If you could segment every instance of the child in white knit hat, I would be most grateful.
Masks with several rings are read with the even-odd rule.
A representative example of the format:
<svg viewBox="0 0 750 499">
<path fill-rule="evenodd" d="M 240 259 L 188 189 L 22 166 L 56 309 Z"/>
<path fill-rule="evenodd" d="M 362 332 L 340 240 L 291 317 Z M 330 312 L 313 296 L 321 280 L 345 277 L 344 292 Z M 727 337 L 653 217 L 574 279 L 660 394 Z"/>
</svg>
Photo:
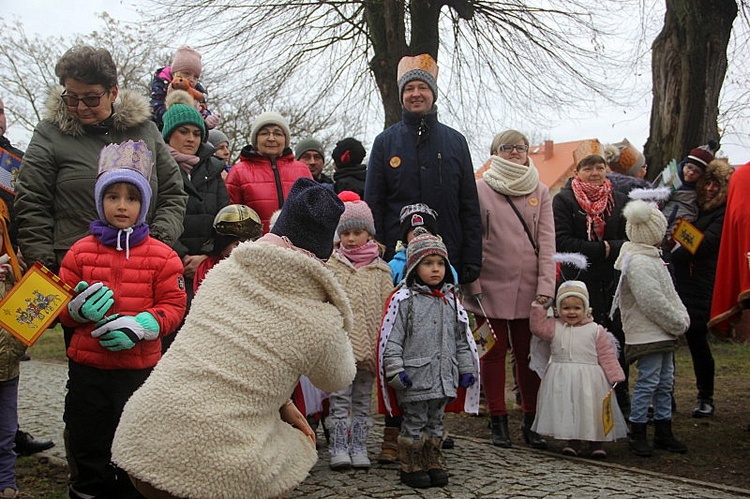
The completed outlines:
<svg viewBox="0 0 750 499">
<path fill-rule="evenodd" d="M 542 378 L 538 396 L 536 417 L 532 427 L 532 431 L 558 439 L 568 440 L 568 444 L 562 451 L 564 455 L 578 456 L 581 450 L 582 441 L 590 442 L 589 449 L 594 459 L 605 459 L 606 453 L 601 442 L 626 437 L 627 429 L 615 397 L 612 398 L 613 426 L 609 432 L 604 429 L 602 403 L 614 383 L 625 382 L 625 375 L 618 361 L 617 340 L 600 325 L 593 321 L 589 304 L 589 292 L 584 282 L 571 280 L 563 282 L 558 289 L 556 300 L 556 319 L 547 318 L 546 307 L 534 301 L 531 308 L 530 327 L 532 333 L 550 344 L 550 361 Z"/>
<path fill-rule="evenodd" d="M 677 344 L 677 338 L 689 328 L 689 316 L 676 291 L 671 277 L 661 257 L 660 245 L 667 227 L 667 220 L 656 207 L 641 200 L 634 200 L 627 204 L 623 212 L 627 220 L 626 231 L 629 241 L 624 243 L 614 266 L 621 274 L 613 304 L 613 312 L 616 307 L 620 308 L 625 338 L 625 356 L 629 363 L 636 362 L 638 374 L 633 391 L 630 414 L 631 430 L 630 450 L 636 455 L 646 457 L 653 455 L 647 440 L 648 407 L 653 401 L 655 434 L 654 443 L 655 448 L 681 453 L 687 452 L 687 447 L 673 436 L 671 424 L 672 412 L 672 393 L 674 378 L 674 363 L 673 354 Z"/>
<path fill-rule="evenodd" d="M 336 231 L 341 241 L 327 263 L 342 285 L 351 303 L 354 320 L 353 331 L 348 331 L 357 363 L 357 373 L 352 384 L 344 390 L 330 394 L 330 414 L 326 421 L 330 437 L 329 443 L 330 467 L 335 470 L 346 469 L 350 467 L 366 469 L 370 467 L 366 444 L 370 422 L 370 405 L 376 369 L 376 347 L 383 307 L 393 289 L 390 268 L 381 257 L 382 248 L 374 239 L 375 228 L 372 214 L 367 204 L 354 192 L 344 191 L 338 195 L 344 202 L 345 210 L 341 217 Z"/>
</svg>

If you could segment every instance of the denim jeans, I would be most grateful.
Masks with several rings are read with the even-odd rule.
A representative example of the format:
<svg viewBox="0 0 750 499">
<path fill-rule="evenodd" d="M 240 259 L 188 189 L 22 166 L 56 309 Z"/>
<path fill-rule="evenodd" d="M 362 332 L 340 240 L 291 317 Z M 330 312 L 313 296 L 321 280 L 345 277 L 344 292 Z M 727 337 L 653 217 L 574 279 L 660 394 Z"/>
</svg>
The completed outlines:
<svg viewBox="0 0 750 499">
<path fill-rule="evenodd" d="M 350 418 L 369 418 L 371 413 L 370 408 L 375 374 L 365 370 L 357 369 L 356 375 L 351 385 L 343 390 L 331 393 L 329 399 L 329 414 L 328 421 L 332 426 L 338 420 L 347 420 Z"/>
<path fill-rule="evenodd" d="M 19 378 L 17 375 L 15 378 L 0 382 L 0 492 L 6 488 L 16 489 L 15 473 L 16 455 L 13 449 L 16 432 L 18 427 L 17 412 L 17 404 L 18 394 Z"/>
<path fill-rule="evenodd" d="M 673 351 L 648 354 L 639 357 L 636 364 L 638 373 L 633 392 L 631 404 L 630 421 L 634 423 L 647 423 L 647 413 L 649 405 L 653 402 L 654 420 L 666 420 L 671 419 L 671 400 L 674 377 Z"/>
</svg>

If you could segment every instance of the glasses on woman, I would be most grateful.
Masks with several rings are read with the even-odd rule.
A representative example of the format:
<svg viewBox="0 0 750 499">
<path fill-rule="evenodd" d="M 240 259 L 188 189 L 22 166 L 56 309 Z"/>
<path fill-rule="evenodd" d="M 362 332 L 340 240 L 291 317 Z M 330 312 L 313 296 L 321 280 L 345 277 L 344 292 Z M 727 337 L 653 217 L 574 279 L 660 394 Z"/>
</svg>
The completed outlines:
<svg viewBox="0 0 750 499">
<path fill-rule="evenodd" d="M 498 151 L 509 153 L 515 149 L 519 153 L 528 152 L 529 146 L 524 144 L 520 145 L 503 144 L 498 147 Z"/>
<path fill-rule="evenodd" d="M 284 132 L 280 130 L 262 130 L 258 132 L 257 136 L 259 137 L 263 137 L 263 138 L 271 136 L 280 138 L 284 136 Z"/>
<path fill-rule="evenodd" d="M 65 93 L 61 94 L 61 97 L 67 107 L 78 107 L 79 102 L 83 102 L 84 106 L 91 108 L 99 106 L 101 99 L 101 97 L 107 93 L 106 89 L 101 94 L 95 95 L 91 95 L 83 97 L 72 96 Z"/>
</svg>

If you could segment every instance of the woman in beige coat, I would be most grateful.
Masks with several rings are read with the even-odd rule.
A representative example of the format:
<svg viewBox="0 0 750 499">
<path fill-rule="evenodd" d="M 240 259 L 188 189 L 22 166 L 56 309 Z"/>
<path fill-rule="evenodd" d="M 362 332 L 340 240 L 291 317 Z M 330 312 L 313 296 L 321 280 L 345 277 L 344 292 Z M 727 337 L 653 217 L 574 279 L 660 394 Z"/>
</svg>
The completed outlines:
<svg viewBox="0 0 750 499">
<path fill-rule="evenodd" d="M 555 265 L 552 259 L 555 249 L 555 236 L 553 212 L 548 188 L 539 182 L 538 172 L 528 154 L 529 140 L 517 130 L 507 130 L 494 137 L 491 148 L 490 167 L 477 182 L 483 229 L 483 262 L 479 279 L 465 287 L 465 308 L 476 315 L 479 322 L 484 322 L 488 318 L 496 336 L 496 344 L 480 359 L 484 391 L 491 418 L 492 444 L 511 448 L 505 398 L 505 360 L 509 348 L 514 351 L 516 376 L 520 391 L 524 416 L 522 427 L 525 442 L 538 450 L 546 448 L 546 441 L 531 430 L 536 411 L 536 402 L 540 379 L 528 366 L 531 335 L 529 324 L 531 305 L 534 300 L 541 304 L 547 304 L 554 296 L 555 280 Z"/>
</svg>

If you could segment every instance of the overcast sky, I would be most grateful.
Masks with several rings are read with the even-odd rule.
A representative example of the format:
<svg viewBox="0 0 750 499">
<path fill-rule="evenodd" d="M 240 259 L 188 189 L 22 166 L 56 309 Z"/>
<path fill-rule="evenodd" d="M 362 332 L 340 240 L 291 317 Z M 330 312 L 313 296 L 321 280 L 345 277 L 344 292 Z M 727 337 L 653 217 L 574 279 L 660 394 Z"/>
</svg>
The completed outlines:
<svg viewBox="0 0 750 499">
<path fill-rule="evenodd" d="M 531 136 L 562 142 L 592 138 L 597 138 L 603 143 L 619 141 L 626 137 L 639 147 L 643 146 L 648 136 L 650 105 L 650 74 L 636 76 L 644 91 L 632 99 L 634 103 L 628 107 L 620 107 L 609 104 L 593 102 L 587 110 L 571 113 L 561 120 L 551 116 L 548 129 L 524 130 L 522 126 L 517 127 Z M 105 11 L 117 19 L 134 21 L 140 19 L 135 6 L 140 0 L 67 0 L 63 2 L 52 2 L 48 0 L 33 0 L 15 1 L 5 0 L 1 14 L 8 22 L 15 17 L 21 21 L 28 34 L 37 33 L 45 36 L 87 33 L 101 28 L 101 23 L 96 14 Z M 743 163 L 750 160 L 750 140 L 744 136 L 725 137 L 722 150 L 731 157 L 733 163 Z M 7 135 L 13 140 L 29 141 L 22 130 L 13 130 L 12 126 Z M 478 166 L 483 162 L 483 157 L 473 158 Z M 371 144 L 373 137 L 366 137 L 366 142 Z M 485 149 L 489 148 L 490 134 Z M 654 22 L 661 23 L 661 19 L 656 18 Z M 474 153 L 483 156 L 484 152 Z M 372 133 L 378 133 L 375 128 Z"/>
</svg>

